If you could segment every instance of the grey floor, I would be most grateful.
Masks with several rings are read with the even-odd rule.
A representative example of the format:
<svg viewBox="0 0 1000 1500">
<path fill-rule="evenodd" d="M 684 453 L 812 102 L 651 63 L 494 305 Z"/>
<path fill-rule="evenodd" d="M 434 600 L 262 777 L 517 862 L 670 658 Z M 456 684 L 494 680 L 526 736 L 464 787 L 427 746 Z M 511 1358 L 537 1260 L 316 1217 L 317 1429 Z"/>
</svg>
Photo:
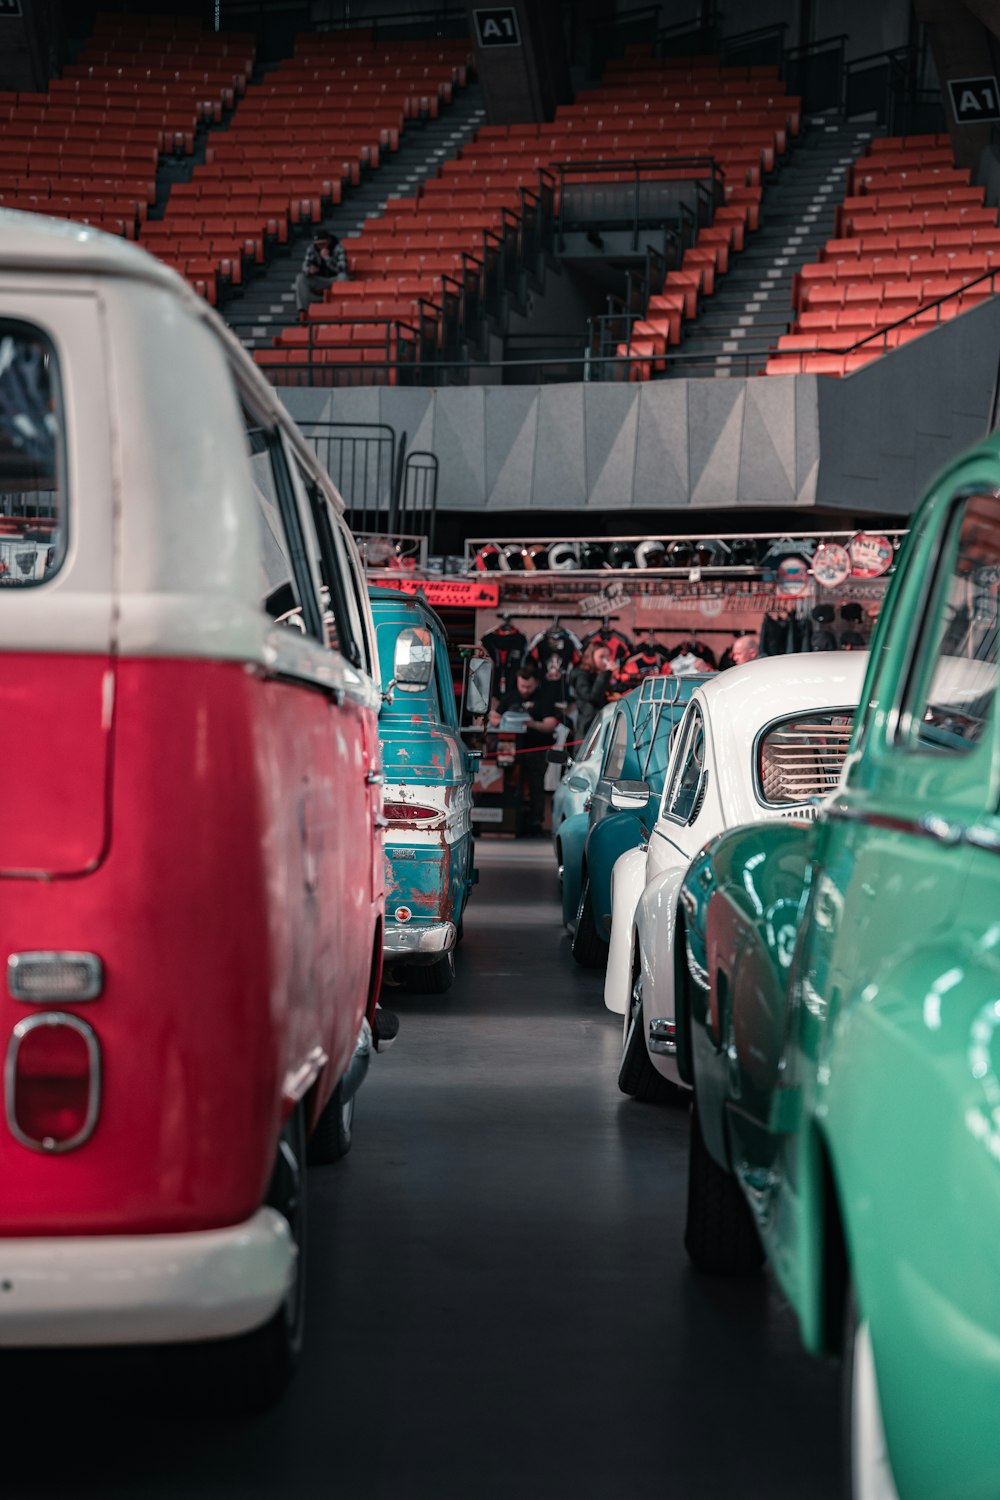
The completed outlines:
<svg viewBox="0 0 1000 1500">
<path fill-rule="evenodd" d="M 351 1500 L 505 1500 L 509 1497 L 570 1497 L 574 1500 L 833 1500 L 838 1493 L 837 1371 L 803 1355 L 793 1318 L 768 1280 L 741 1284 L 707 1281 L 689 1271 L 681 1243 L 688 1125 L 684 1110 L 639 1105 L 618 1094 L 615 1079 L 621 1027 L 603 1006 L 600 977 L 577 968 L 561 933 L 554 867 L 547 844 L 480 843 L 483 879 L 468 913 L 457 984 L 446 998 L 392 994 L 403 1025 L 398 1044 L 376 1062 L 358 1103 L 355 1148 L 341 1164 L 313 1172 L 310 1191 L 308 1347 L 296 1382 L 280 1408 L 254 1423 L 184 1416 L 162 1390 L 163 1357 L 150 1353 L 9 1355 L 0 1365 L 6 1437 L 0 1468 L 0 1496 L 341 1497 Z M 45 1438 L 25 1441 L 38 1423 Z"/>
</svg>

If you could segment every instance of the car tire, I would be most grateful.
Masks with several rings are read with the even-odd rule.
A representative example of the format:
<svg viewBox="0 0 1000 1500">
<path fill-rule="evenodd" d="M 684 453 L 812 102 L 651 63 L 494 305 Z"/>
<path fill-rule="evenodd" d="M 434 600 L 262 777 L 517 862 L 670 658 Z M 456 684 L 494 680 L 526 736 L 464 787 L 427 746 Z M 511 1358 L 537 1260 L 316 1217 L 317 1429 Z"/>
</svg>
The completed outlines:
<svg viewBox="0 0 1000 1500">
<path fill-rule="evenodd" d="M 266 1202 L 287 1219 L 296 1249 L 295 1273 L 286 1298 L 267 1323 L 238 1337 L 190 1346 L 183 1351 L 184 1397 L 214 1415 L 250 1415 L 264 1412 L 279 1400 L 295 1373 L 303 1341 L 306 1273 L 306 1145 L 302 1106 L 296 1109 L 282 1131 L 276 1162 Z"/>
<path fill-rule="evenodd" d="M 328 1101 L 309 1140 L 307 1150 L 307 1161 L 309 1165 L 327 1165 L 339 1160 L 350 1151 L 353 1139 L 353 1122 L 356 1096 L 352 1095 L 347 1101 L 343 1100 L 343 1080 L 341 1080 Z"/>
<path fill-rule="evenodd" d="M 852 1287 L 848 1294 L 845 1312 L 842 1407 L 844 1448 L 844 1493 L 847 1500 L 899 1500 L 886 1448 L 877 1380 L 868 1324 L 861 1319 Z"/>
<path fill-rule="evenodd" d="M 708 1151 L 702 1135 L 696 1101 L 692 1106 L 689 1151 L 687 1214 L 684 1243 L 691 1262 L 699 1270 L 718 1275 L 745 1276 L 760 1272 L 764 1262 L 764 1253 L 751 1212 L 733 1175 L 719 1167 Z"/>
<path fill-rule="evenodd" d="M 634 983 L 628 1011 L 625 1016 L 623 1048 L 617 1082 L 621 1092 L 642 1102 L 657 1103 L 677 1102 L 683 1091 L 659 1073 L 650 1059 L 645 1040 L 640 972 Z"/>
<path fill-rule="evenodd" d="M 429 994 L 442 994 L 451 989 L 455 975 L 455 961 L 453 952 L 448 952 L 429 964 L 408 966 L 406 970 L 406 981 L 409 989 L 414 993 Z"/>
<path fill-rule="evenodd" d="M 608 947 L 601 939 L 595 923 L 590 896 L 590 878 L 585 876 L 577 909 L 575 930 L 572 941 L 572 955 L 576 962 L 584 967 L 598 969 L 607 965 Z"/>
</svg>

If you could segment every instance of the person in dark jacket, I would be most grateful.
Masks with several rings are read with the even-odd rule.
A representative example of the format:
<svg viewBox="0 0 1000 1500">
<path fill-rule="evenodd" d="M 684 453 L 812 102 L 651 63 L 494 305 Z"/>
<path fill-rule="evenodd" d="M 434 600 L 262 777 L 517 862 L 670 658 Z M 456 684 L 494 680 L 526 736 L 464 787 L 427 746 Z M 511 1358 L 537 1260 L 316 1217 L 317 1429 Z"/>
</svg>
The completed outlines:
<svg viewBox="0 0 1000 1500">
<path fill-rule="evenodd" d="M 586 646 L 580 665 L 570 675 L 570 691 L 577 704 L 576 738 L 583 740 L 597 714 L 608 700 L 611 677 L 611 656 L 607 646 L 597 641 L 592 641 Z"/>
<path fill-rule="evenodd" d="M 296 304 L 300 320 L 305 320 L 310 302 L 322 300 L 325 290 L 337 281 L 349 280 L 347 257 L 343 245 L 337 237 L 325 231 L 318 232 L 306 252 L 301 273 L 296 279 L 295 290 Z"/>
</svg>

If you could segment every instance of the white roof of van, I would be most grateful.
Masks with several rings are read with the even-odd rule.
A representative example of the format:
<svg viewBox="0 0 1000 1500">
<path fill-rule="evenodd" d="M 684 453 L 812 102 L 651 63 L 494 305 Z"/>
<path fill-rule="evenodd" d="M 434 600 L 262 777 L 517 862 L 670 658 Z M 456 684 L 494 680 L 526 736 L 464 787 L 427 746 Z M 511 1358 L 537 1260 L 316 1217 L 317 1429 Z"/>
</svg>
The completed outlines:
<svg viewBox="0 0 1000 1500">
<path fill-rule="evenodd" d="M 195 295 L 180 275 L 134 243 L 84 224 L 0 207 L 0 270 L 63 271 L 82 274 L 90 273 L 135 277 L 156 283 L 176 294 L 187 297 Z"/>
</svg>

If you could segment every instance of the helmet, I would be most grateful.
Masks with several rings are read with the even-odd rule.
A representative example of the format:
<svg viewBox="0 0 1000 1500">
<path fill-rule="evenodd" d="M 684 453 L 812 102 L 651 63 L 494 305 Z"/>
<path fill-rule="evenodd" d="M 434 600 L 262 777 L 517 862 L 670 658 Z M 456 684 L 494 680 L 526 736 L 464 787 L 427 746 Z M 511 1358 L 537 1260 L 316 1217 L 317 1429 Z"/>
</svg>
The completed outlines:
<svg viewBox="0 0 1000 1500">
<path fill-rule="evenodd" d="M 612 568 L 625 569 L 635 565 L 635 551 L 631 545 L 623 542 L 615 542 L 608 547 L 608 561 Z"/>
<path fill-rule="evenodd" d="M 637 568 L 659 568 L 666 565 L 666 549 L 664 543 L 658 540 L 648 540 L 637 545 L 635 552 L 635 563 Z"/>
<path fill-rule="evenodd" d="M 679 540 L 671 543 L 667 549 L 667 562 L 670 567 L 691 567 L 694 560 L 694 549 L 691 542 L 684 540 Z"/>
<path fill-rule="evenodd" d="M 506 557 L 496 543 L 486 543 L 477 553 L 474 560 L 474 568 L 479 571 L 508 571 L 510 566 Z"/>
<path fill-rule="evenodd" d="M 549 549 L 549 568 L 556 571 L 574 570 L 580 567 L 579 554 L 579 547 L 576 542 L 562 541 L 553 544 Z"/>
<path fill-rule="evenodd" d="M 605 551 L 600 545 L 592 542 L 582 544 L 581 559 L 581 567 L 588 569 L 601 569 L 607 566 Z"/>
</svg>

